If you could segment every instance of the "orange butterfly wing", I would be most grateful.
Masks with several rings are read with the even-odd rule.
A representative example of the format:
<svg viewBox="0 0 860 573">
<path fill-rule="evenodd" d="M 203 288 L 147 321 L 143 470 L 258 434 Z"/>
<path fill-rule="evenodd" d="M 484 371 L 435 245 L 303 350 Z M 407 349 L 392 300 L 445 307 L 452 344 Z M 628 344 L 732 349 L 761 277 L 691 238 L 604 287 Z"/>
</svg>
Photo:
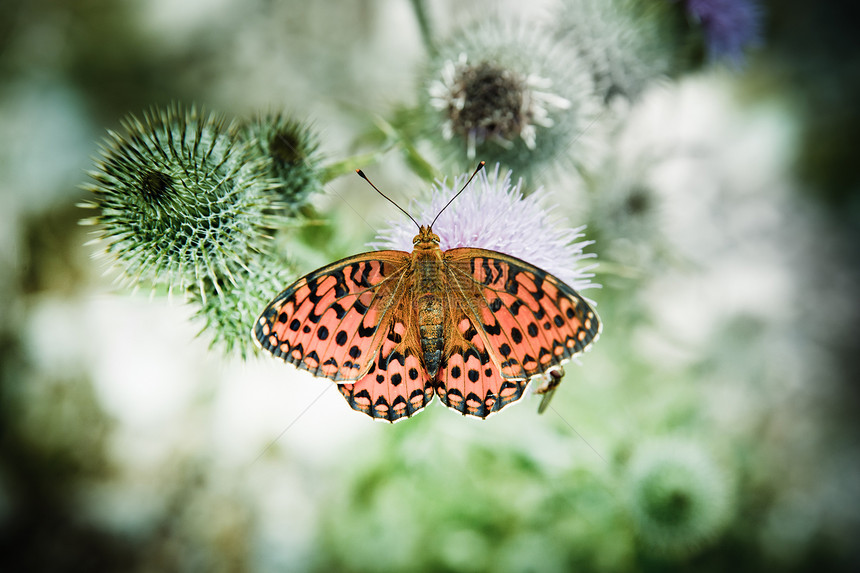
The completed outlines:
<svg viewBox="0 0 860 573">
<path fill-rule="evenodd" d="M 261 347 L 278 357 L 314 375 L 329 378 L 337 382 L 355 382 L 337 386 L 352 407 L 374 417 L 393 421 L 423 408 L 432 398 L 432 384 L 411 347 L 403 341 L 410 325 L 403 312 L 410 286 L 404 277 L 410 258 L 409 253 L 397 251 L 379 251 L 352 256 L 317 270 L 300 279 L 280 293 L 265 309 L 255 324 L 254 335 Z M 416 344 L 411 337 L 406 342 Z"/>
<path fill-rule="evenodd" d="M 406 322 L 410 309 L 406 308 L 408 297 L 404 297 L 400 304 L 401 308 L 396 309 L 377 357 L 368 373 L 354 384 L 339 384 L 338 388 L 351 407 L 372 417 L 392 422 L 412 415 L 426 406 L 433 399 L 433 382 L 428 375 L 415 349 L 420 348 L 415 327 Z"/>
<path fill-rule="evenodd" d="M 488 350 L 484 338 L 480 333 L 481 324 L 469 317 L 466 313 L 462 313 L 456 323 L 457 329 L 464 341 L 451 347 L 447 358 L 437 377 L 436 392 L 445 405 L 463 414 L 483 418 L 521 397 L 528 382 L 527 380 L 509 380 L 502 377 Z"/>
<path fill-rule="evenodd" d="M 397 251 L 380 251 L 353 256 L 315 271 L 284 290 L 269 304 L 255 324 L 254 335 L 265 350 L 313 374 L 340 382 L 338 388 L 352 408 L 373 417 L 391 422 L 413 415 L 431 401 L 435 390 L 445 405 L 466 415 L 484 418 L 522 397 L 531 376 L 546 373 L 583 350 L 599 335 L 600 323 L 596 314 L 577 292 L 558 279 L 527 262 L 490 250 L 463 248 L 444 251 L 441 278 L 448 316 L 444 360 L 434 381 L 429 378 L 420 357 L 421 347 L 412 299 L 415 276 L 408 271 L 411 254 Z"/>
<path fill-rule="evenodd" d="M 456 294 L 463 315 L 457 322 L 458 331 L 468 342 L 465 349 L 456 348 L 449 356 L 437 392 L 444 403 L 462 413 L 482 418 L 521 398 L 530 378 L 546 372 L 584 350 L 599 335 L 600 323 L 596 313 L 576 291 L 552 275 L 520 259 L 489 250 L 470 248 L 458 248 L 444 252 L 444 261 L 449 283 Z"/>
</svg>

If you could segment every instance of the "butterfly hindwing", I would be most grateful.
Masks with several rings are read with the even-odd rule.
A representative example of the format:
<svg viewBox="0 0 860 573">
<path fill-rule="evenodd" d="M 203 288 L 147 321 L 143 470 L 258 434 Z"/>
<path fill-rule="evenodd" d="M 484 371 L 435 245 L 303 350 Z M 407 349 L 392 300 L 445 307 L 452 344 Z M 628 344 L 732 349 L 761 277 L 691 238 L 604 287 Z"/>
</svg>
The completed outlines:
<svg viewBox="0 0 860 573">
<path fill-rule="evenodd" d="M 339 384 L 338 389 L 352 408 L 375 418 L 393 422 L 412 415 L 426 406 L 433 399 L 433 385 L 416 352 L 416 340 L 407 323 L 395 318 L 389 325 L 380 351 L 377 355 L 368 373 L 354 384 Z M 400 308 L 394 312 L 394 317 L 402 317 L 404 309 Z"/>
<path fill-rule="evenodd" d="M 483 418 L 521 397 L 528 381 L 509 380 L 501 376 L 498 367 L 493 361 L 485 346 L 484 341 L 472 319 L 464 313 L 456 322 L 457 329 L 460 335 L 447 351 L 447 358 L 443 367 L 437 377 L 437 394 L 445 405 L 463 414 Z"/>
<path fill-rule="evenodd" d="M 386 327 L 392 319 L 401 286 L 398 279 L 408 264 L 410 254 L 398 251 L 380 251 L 353 256 L 324 267 L 300 279 L 280 293 L 265 309 L 255 324 L 254 337 L 266 351 L 316 375 L 339 381 L 359 380 L 371 367 Z"/>
</svg>

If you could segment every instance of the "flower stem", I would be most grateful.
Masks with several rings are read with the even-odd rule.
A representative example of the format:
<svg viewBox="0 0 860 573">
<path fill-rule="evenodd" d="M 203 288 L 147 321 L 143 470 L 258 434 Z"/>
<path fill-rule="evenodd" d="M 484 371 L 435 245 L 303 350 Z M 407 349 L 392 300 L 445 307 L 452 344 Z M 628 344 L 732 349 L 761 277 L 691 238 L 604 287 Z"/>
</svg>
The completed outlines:
<svg viewBox="0 0 860 573">
<path fill-rule="evenodd" d="M 411 2 L 419 27 L 423 42 L 427 51 L 430 56 L 435 56 L 438 52 L 433 38 L 431 22 L 427 13 L 426 6 L 424 0 L 413 0 Z"/>
<path fill-rule="evenodd" d="M 355 155 L 330 163 L 322 168 L 321 180 L 323 184 L 327 183 L 343 175 L 349 174 L 353 174 L 357 168 L 365 168 L 368 166 L 379 162 L 387 149 L 375 151 L 363 154 Z"/>
<path fill-rule="evenodd" d="M 352 156 L 333 162 L 322 168 L 321 180 L 323 184 L 343 175 L 351 174 L 358 168 L 365 168 L 369 165 L 378 163 L 387 152 L 394 148 L 400 148 L 406 161 L 413 172 L 426 181 L 432 181 L 443 178 L 441 174 L 419 151 L 409 140 L 407 135 L 383 118 L 378 116 L 374 119 L 376 127 L 384 138 L 384 143 L 380 143 L 376 151 Z"/>
</svg>

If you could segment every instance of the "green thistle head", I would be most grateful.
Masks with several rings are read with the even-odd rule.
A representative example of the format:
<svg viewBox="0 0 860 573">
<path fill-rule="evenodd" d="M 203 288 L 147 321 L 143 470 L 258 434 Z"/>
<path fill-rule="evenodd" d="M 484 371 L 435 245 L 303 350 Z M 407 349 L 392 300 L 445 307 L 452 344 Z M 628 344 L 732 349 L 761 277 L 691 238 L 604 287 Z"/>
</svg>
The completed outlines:
<svg viewBox="0 0 860 573">
<path fill-rule="evenodd" d="M 195 318 L 202 323 L 201 335 L 205 331 L 211 334 L 211 347 L 219 346 L 227 353 L 235 353 L 244 358 L 254 349 L 253 339 L 250 335 L 254 322 L 262 309 L 266 307 L 272 297 L 295 279 L 294 266 L 282 257 L 261 257 L 253 258 L 245 268 L 237 266 L 231 270 L 231 280 L 222 279 L 217 283 L 208 278 L 200 285 L 192 285 L 188 290 L 189 297 L 197 307 Z"/>
<path fill-rule="evenodd" d="M 311 194 L 322 191 L 321 153 L 319 151 L 319 138 L 310 126 L 280 114 L 269 114 L 260 116 L 243 126 L 243 137 L 247 140 L 253 155 L 262 158 L 269 176 L 276 184 L 274 189 L 286 207 L 294 211 L 303 205 Z"/>
<path fill-rule="evenodd" d="M 626 486 L 629 509 L 639 537 L 644 547 L 655 552 L 675 556 L 691 553 L 715 538 L 722 532 L 731 515 L 731 488 L 726 474 L 698 444 L 686 441 L 666 440 L 643 445 L 633 455 L 628 466 Z"/>
<path fill-rule="evenodd" d="M 479 158 L 492 164 L 497 162 L 529 178 L 530 172 L 538 173 L 568 157 L 582 162 L 588 148 L 586 132 L 596 116 L 597 104 L 588 67 L 575 52 L 560 52 L 546 41 L 546 35 L 533 28 L 504 26 L 496 22 L 485 22 L 480 25 L 466 28 L 439 45 L 438 54 L 427 64 L 422 83 L 423 133 L 445 160 L 449 160 L 457 170 L 467 170 Z"/>
<path fill-rule="evenodd" d="M 96 183 L 86 186 L 95 196 L 82 206 L 95 209 L 98 215 L 84 222 L 100 225 L 99 238 L 107 243 L 107 252 L 115 255 L 132 281 L 143 280 L 177 289 L 210 281 L 214 284 L 232 276 L 232 270 L 243 265 L 257 253 L 266 251 L 271 239 L 267 230 L 279 226 L 274 214 L 278 198 L 272 193 L 273 184 L 266 175 L 263 162 L 250 155 L 237 127 L 222 116 L 174 105 L 165 110 L 153 110 L 139 118 L 131 116 L 122 122 L 125 134 L 110 132 L 91 176 Z"/>
</svg>

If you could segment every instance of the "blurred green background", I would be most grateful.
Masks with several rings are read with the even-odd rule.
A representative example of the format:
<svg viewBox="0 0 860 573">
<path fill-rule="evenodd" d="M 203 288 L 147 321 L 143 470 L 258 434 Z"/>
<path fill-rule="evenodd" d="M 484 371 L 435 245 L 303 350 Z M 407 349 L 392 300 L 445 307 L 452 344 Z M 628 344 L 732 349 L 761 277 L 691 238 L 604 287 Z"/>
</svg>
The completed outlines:
<svg viewBox="0 0 860 573">
<path fill-rule="evenodd" d="M 328 157 L 346 157 L 374 120 L 400 102 L 415 102 L 416 70 L 425 57 L 411 4 L 404 0 L 302 1 L 4 0 L 0 5 L 0 536 L 0 571 L 854 571 L 860 564 L 860 444 L 857 431 L 858 313 L 860 90 L 856 11 L 845 3 L 767 2 L 763 45 L 740 71 L 716 66 L 653 90 L 629 114 L 588 195 L 574 193 L 563 176 L 547 186 L 571 227 L 587 222 L 599 256 L 598 291 L 589 291 L 605 323 L 603 336 L 579 366 L 571 365 L 549 412 L 538 417 L 533 397 L 484 422 L 463 419 L 439 406 L 391 427 L 350 411 L 332 385 L 262 356 L 241 361 L 212 350 L 181 300 L 117 288 L 91 245 L 78 203 L 100 139 L 127 114 L 179 100 L 246 117 L 270 109 L 314 120 Z M 314 205 L 339 232 L 321 249 L 295 246 L 307 271 L 335 257 L 359 251 L 393 211 L 355 176 L 332 181 Z M 403 205 L 426 185 L 390 153 L 367 171 Z M 490 12 L 524 9 L 514 2 L 433 2 L 431 14 L 441 32 Z M 529 7 L 539 16 L 549 2 Z"/>
</svg>

